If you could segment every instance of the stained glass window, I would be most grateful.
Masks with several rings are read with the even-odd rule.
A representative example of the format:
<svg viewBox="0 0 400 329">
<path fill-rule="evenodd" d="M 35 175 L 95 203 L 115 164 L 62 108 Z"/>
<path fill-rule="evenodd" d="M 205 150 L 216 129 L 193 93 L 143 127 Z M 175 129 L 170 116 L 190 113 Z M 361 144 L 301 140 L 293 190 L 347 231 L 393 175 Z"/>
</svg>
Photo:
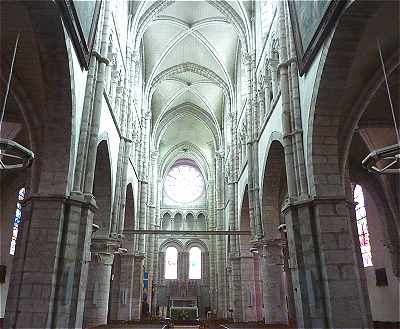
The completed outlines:
<svg viewBox="0 0 400 329">
<path fill-rule="evenodd" d="M 178 253 L 176 248 L 172 247 L 168 247 L 166 250 L 165 255 L 165 279 L 177 279 L 177 259 Z"/>
<path fill-rule="evenodd" d="M 201 252 L 200 248 L 196 247 L 192 247 L 189 252 L 189 279 L 201 279 Z"/>
<path fill-rule="evenodd" d="M 356 204 L 355 208 L 358 232 L 361 251 L 364 267 L 373 266 L 372 259 L 370 241 L 368 229 L 367 217 L 366 212 L 364 200 L 364 196 L 362 188 L 360 185 L 356 185 L 354 189 L 354 201 Z"/>
<path fill-rule="evenodd" d="M 21 203 L 24 199 L 25 195 L 25 188 L 21 188 L 18 193 L 17 198 L 16 209 L 13 226 L 12 234 L 9 253 L 14 256 L 15 252 L 16 242 L 18 234 L 18 228 L 21 221 L 21 213 L 22 207 Z"/>
<path fill-rule="evenodd" d="M 172 167 L 167 176 L 164 183 L 164 187 L 165 191 L 169 198 L 176 202 L 181 202 L 185 203 L 192 202 L 199 198 L 202 194 L 204 190 L 204 181 L 201 172 L 195 167 L 189 163 L 182 163 Z"/>
</svg>

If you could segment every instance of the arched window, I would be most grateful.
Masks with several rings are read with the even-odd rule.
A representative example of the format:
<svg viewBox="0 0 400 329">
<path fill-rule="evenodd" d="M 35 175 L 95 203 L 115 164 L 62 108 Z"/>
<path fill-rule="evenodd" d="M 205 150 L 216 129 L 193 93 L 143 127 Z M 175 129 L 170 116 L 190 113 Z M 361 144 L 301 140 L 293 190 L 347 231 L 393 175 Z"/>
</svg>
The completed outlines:
<svg viewBox="0 0 400 329">
<path fill-rule="evenodd" d="M 368 228 L 367 218 L 365 205 L 364 200 L 364 196 L 362 188 L 360 185 L 356 185 L 354 189 L 354 201 L 356 204 L 355 208 L 358 232 L 361 251 L 364 267 L 373 266 L 372 259 L 370 242 Z"/>
<path fill-rule="evenodd" d="M 19 190 L 17 197 L 16 210 L 16 211 L 14 219 L 13 228 L 10 246 L 10 251 L 8 252 L 12 255 L 16 254 L 15 253 L 16 242 L 18 234 L 18 228 L 21 221 L 21 210 L 22 206 L 21 203 L 24 199 L 25 195 L 25 189 L 24 187 Z"/>
<path fill-rule="evenodd" d="M 189 252 L 189 279 L 201 279 L 201 274 L 202 270 L 201 265 L 201 252 L 200 248 L 196 247 L 192 247 Z"/>
<path fill-rule="evenodd" d="M 169 247 L 166 249 L 165 256 L 165 279 L 177 279 L 177 263 L 178 253 L 176 248 L 174 247 Z"/>
</svg>

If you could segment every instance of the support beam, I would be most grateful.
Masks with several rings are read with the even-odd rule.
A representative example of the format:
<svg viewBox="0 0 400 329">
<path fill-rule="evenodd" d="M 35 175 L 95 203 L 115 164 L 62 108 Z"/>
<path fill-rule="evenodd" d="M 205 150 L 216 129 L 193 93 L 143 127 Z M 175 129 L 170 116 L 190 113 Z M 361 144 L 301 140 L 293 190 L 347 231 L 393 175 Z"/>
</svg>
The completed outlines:
<svg viewBox="0 0 400 329">
<path fill-rule="evenodd" d="M 189 230 L 185 231 L 173 230 L 134 230 L 125 229 L 123 233 L 138 234 L 144 234 L 167 235 L 249 235 L 252 233 L 249 231 L 229 231 L 225 230 L 213 231 L 199 231 Z"/>
</svg>

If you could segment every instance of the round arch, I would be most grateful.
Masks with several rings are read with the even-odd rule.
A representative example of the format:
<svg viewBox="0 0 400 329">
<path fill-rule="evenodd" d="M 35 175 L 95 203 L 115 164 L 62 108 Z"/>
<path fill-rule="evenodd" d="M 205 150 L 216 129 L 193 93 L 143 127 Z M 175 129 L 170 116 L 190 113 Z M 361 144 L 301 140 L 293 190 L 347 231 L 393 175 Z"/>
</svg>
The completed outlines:
<svg viewBox="0 0 400 329">
<path fill-rule="evenodd" d="M 383 82 L 377 49 L 368 47 L 371 39 L 382 39 L 382 49 L 389 59 L 387 70 L 389 74 L 399 65 L 398 61 L 391 61 L 391 55 L 397 51 L 389 41 L 395 39 L 396 28 L 390 28 L 390 13 L 399 9 L 394 2 L 385 7 L 379 2 L 370 2 L 363 5 L 355 1 L 346 9 L 333 33 L 322 50 L 321 59 L 318 66 L 316 81 L 313 93 L 307 134 L 310 184 L 310 191 L 312 195 L 344 195 L 344 178 L 351 141 L 359 120 L 365 110 L 366 105 Z M 323 177 L 329 177 L 336 182 L 326 189 L 326 184 L 318 183 L 324 181 Z M 353 22 L 355 17 L 362 17 L 355 27 Z M 361 53 L 361 49 L 367 49 L 369 54 Z M 360 58 L 356 61 L 348 59 Z M 350 24 L 354 27 L 349 30 Z M 375 28 L 382 25 L 381 29 Z"/>
<path fill-rule="evenodd" d="M 152 136 L 152 143 L 155 149 L 158 149 L 159 144 L 161 138 L 163 134 L 173 122 L 184 116 L 190 115 L 201 122 L 210 131 L 213 138 L 213 142 L 217 150 L 222 144 L 222 137 L 219 125 L 215 118 L 212 114 L 205 110 L 192 103 L 183 103 L 167 111 L 161 116 L 157 120 L 154 126 Z"/>
<path fill-rule="evenodd" d="M 159 249 L 160 252 L 165 252 L 168 247 L 175 247 L 179 253 L 183 252 L 185 249 L 183 244 L 180 240 L 176 239 L 170 238 L 161 243 Z"/>
<path fill-rule="evenodd" d="M 101 227 L 94 235 L 94 237 L 108 237 L 110 233 L 111 223 L 112 197 L 111 167 L 109 149 L 106 141 L 104 140 L 99 143 L 97 150 L 95 170 L 93 190 L 93 194 L 96 201 L 97 209 L 94 216 L 93 222 Z"/>
<path fill-rule="evenodd" d="M 195 145 L 191 143 L 184 142 L 176 145 L 168 151 L 161 161 L 159 172 L 159 176 L 164 178 L 165 175 L 174 164 L 174 163 L 180 159 L 185 158 L 193 161 L 197 166 L 202 173 L 206 182 L 208 180 L 209 176 L 210 169 L 206 158 L 202 151 Z M 184 154 L 182 150 L 186 150 Z"/>
<path fill-rule="evenodd" d="M 188 253 L 190 249 L 194 247 L 198 247 L 202 252 L 203 253 L 208 253 L 208 247 L 206 243 L 203 240 L 195 238 L 196 239 L 191 239 L 186 242 L 184 246 L 184 250 Z"/>
<path fill-rule="evenodd" d="M 263 177 L 261 190 L 262 192 L 261 198 L 263 231 L 264 237 L 268 239 L 280 238 L 280 233 L 277 228 L 280 223 L 281 225 L 281 209 L 287 192 L 286 171 L 283 145 L 278 141 L 272 141 L 269 148 L 266 162 L 266 166 Z"/>
<path fill-rule="evenodd" d="M 22 116 L 27 134 L 27 142 L 36 156 L 31 169 L 31 192 L 42 192 L 48 194 L 66 194 L 68 187 L 66 178 L 69 174 L 70 166 L 70 159 L 73 153 L 72 142 L 72 107 L 71 82 L 68 53 L 63 27 L 56 4 L 49 2 L 7 2 L 2 4 L 2 15 L 3 27 L 1 33 L 2 45 L 7 51 L 8 56 L 2 56 L 1 64 L 2 72 L 8 72 L 17 31 L 22 30 L 20 38 L 16 57 L 11 91 L 9 98 L 13 97 Z M 30 79 L 20 80 L 16 77 L 26 76 L 26 72 L 30 72 Z M 48 34 L 48 26 L 52 26 L 52 33 Z M 6 82 L 3 75 L 1 81 Z M 57 56 L 52 55 L 57 52 Z"/>
</svg>

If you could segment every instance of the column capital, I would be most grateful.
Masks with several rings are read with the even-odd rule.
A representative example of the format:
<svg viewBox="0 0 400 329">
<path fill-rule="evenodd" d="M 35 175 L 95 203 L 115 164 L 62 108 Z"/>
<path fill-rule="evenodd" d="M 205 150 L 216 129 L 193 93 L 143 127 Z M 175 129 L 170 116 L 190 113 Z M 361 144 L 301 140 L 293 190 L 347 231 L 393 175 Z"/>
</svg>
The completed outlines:
<svg viewBox="0 0 400 329">
<path fill-rule="evenodd" d="M 153 150 L 150 152 L 150 156 L 152 160 L 156 160 L 159 154 L 159 150 L 157 149 L 158 150 Z"/>
<path fill-rule="evenodd" d="M 149 110 L 145 110 L 144 108 L 142 118 L 144 120 L 149 120 L 151 116 L 151 111 Z"/>
<path fill-rule="evenodd" d="M 118 239 L 106 238 L 93 238 L 91 242 L 91 252 L 96 253 L 113 254 L 117 252 L 122 242 Z"/>
<path fill-rule="evenodd" d="M 121 243 L 119 240 L 111 239 L 106 239 L 96 238 L 92 240 L 90 249 L 92 256 L 92 262 L 99 263 L 106 265 L 113 265 L 114 254 L 117 253 Z"/>
</svg>

